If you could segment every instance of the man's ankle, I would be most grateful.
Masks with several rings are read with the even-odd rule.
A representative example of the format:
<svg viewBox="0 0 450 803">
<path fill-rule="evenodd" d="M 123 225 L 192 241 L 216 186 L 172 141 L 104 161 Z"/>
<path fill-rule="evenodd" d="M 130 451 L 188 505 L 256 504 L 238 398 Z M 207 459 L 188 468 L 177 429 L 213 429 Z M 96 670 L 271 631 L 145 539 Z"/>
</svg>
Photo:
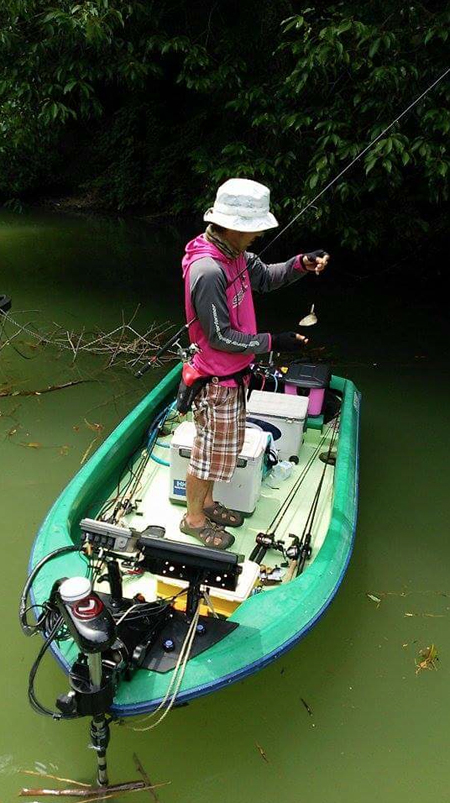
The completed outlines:
<svg viewBox="0 0 450 803">
<path fill-rule="evenodd" d="M 200 515 L 196 516 L 192 514 L 187 513 L 185 518 L 187 523 L 191 526 L 196 528 L 205 526 L 206 522 L 206 517 Z"/>
</svg>

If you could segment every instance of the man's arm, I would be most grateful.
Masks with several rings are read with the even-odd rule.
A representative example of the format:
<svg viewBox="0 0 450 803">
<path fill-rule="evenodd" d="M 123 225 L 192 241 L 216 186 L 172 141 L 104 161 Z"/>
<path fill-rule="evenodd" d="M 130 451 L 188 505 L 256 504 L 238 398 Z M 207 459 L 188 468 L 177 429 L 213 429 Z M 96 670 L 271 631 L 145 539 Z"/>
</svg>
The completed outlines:
<svg viewBox="0 0 450 803">
<path fill-rule="evenodd" d="M 210 345 L 215 349 L 222 351 L 236 353 L 265 353 L 271 350 L 271 337 L 270 333 L 246 334 L 233 329 L 230 325 L 229 313 L 226 296 L 227 280 L 224 272 L 218 263 L 210 257 L 204 257 L 192 263 L 189 272 L 191 299 L 196 313 Z"/>
<path fill-rule="evenodd" d="M 269 292 L 278 288 L 284 285 L 292 283 L 303 277 L 308 272 L 304 266 L 300 255 L 292 258 L 287 261 L 282 263 L 266 264 L 258 257 L 246 251 L 245 256 L 249 270 L 249 275 L 252 289 L 261 293 Z"/>
</svg>

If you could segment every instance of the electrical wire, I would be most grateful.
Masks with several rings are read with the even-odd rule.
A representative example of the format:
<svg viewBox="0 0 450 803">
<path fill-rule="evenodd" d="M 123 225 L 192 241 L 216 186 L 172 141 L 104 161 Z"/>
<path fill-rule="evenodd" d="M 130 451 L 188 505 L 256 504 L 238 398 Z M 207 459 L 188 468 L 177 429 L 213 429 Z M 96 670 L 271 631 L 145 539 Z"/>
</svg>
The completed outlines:
<svg viewBox="0 0 450 803">
<path fill-rule="evenodd" d="M 151 610 L 147 613 L 143 612 L 142 614 L 131 618 L 132 620 L 142 618 L 146 616 L 159 614 L 163 610 L 171 606 L 177 598 L 187 593 L 188 589 L 186 588 L 171 597 L 163 598 L 163 602 L 157 610 L 154 609 L 155 603 L 147 602 L 141 603 L 137 603 L 124 612 L 116 622 L 117 627 L 128 615 L 133 609 L 138 608 L 142 609 L 144 607 L 148 606 Z"/>
<path fill-rule="evenodd" d="M 35 631 L 35 626 L 28 623 L 26 614 L 27 610 L 27 600 L 30 589 L 37 575 L 47 562 L 59 556 L 70 552 L 81 551 L 80 546 L 70 545 L 66 545 L 55 550 L 47 555 L 38 562 L 26 580 L 21 596 L 19 607 L 19 618 L 22 630 L 27 635 L 32 635 Z"/>
<path fill-rule="evenodd" d="M 35 678 L 41 662 L 45 654 L 51 643 L 56 637 L 57 632 L 60 628 L 63 622 L 63 617 L 60 615 L 56 620 L 51 630 L 48 634 L 30 671 L 28 686 L 28 696 L 30 704 L 35 711 L 40 714 L 51 717 L 56 720 L 67 719 L 73 719 L 78 718 L 79 714 L 66 714 L 61 712 L 53 711 L 40 703 L 36 696 L 34 688 Z"/>
</svg>

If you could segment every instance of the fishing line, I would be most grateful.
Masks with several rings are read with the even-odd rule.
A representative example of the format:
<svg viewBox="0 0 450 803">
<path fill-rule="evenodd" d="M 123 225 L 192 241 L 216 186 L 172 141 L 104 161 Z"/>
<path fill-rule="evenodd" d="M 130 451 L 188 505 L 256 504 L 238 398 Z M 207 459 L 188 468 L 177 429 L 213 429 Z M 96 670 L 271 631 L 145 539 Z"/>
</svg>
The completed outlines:
<svg viewBox="0 0 450 803">
<path fill-rule="evenodd" d="M 405 109 L 379 134 L 372 140 L 369 143 L 350 163 L 333 179 L 279 232 L 263 249 L 259 255 L 263 253 L 280 237 L 329 189 L 360 159 L 369 151 L 376 142 L 380 139 L 423 98 L 450 72 L 450 68 L 447 68 L 443 74 L 439 77 Z"/>
</svg>

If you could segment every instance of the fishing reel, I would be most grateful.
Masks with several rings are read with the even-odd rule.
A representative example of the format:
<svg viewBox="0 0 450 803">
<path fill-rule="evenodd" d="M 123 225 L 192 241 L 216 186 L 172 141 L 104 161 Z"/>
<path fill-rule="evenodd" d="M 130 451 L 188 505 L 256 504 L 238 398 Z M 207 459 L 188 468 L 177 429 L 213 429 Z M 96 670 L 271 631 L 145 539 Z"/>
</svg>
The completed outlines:
<svg viewBox="0 0 450 803">
<path fill-rule="evenodd" d="M 271 549 L 279 551 L 284 555 L 285 551 L 285 542 L 281 540 L 275 540 L 275 534 L 273 533 L 265 534 L 267 533 L 258 533 L 255 540 L 258 545 L 266 548 L 264 549 Z"/>
<path fill-rule="evenodd" d="M 178 340 L 175 344 L 177 355 L 183 363 L 189 362 L 195 355 L 201 351 L 200 347 L 196 343 L 192 343 L 188 346 L 183 348 Z"/>
<path fill-rule="evenodd" d="M 292 540 L 291 545 L 285 550 L 285 557 L 297 564 L 297 575 L 302 573 L 306 563 L 306 561 L 310 559 L 312 554 L 312 550 L 311 543 L 312 537 L 310 533 L 305 533 L 301 539 L 297 536 L 290 534 L 289 536 Z"/>
<path fill-rule="evenodd" d="M 275 533 L 258 533 L 255 540 L 258 546 L 266 548 L 264 550 L 271 549 L 281 552 L 284 558 L 288 558 L 290 560 L 297 560 L 302 552 L 303 546 L 298 536 L 290 533 L 288 537 L 292 539 L 290 546 L 286 547 L 284 540 L 275 540 Z"/>
<path fill-rule="evenodd" d="M 285 557 L 290 560 L 294 561 L 299 559 L 301 553 L 302 547 L 299 537 L 290 533 L 288 537 L 292 539 L 290 546 L 285 550 Z"/>
<path fill-rule="evenodd" d="M 265 533 L 261 532 L 257 534 L 255 541 L 256 541 L 255 546 L 248 559 L 257 563 L 261 563 L 268 549 L 272 549 L 280 551 L 284 558 L 285 552 L 285 543 L 281 540 L 275 540 L 275 533 Z"/>
</svg>

